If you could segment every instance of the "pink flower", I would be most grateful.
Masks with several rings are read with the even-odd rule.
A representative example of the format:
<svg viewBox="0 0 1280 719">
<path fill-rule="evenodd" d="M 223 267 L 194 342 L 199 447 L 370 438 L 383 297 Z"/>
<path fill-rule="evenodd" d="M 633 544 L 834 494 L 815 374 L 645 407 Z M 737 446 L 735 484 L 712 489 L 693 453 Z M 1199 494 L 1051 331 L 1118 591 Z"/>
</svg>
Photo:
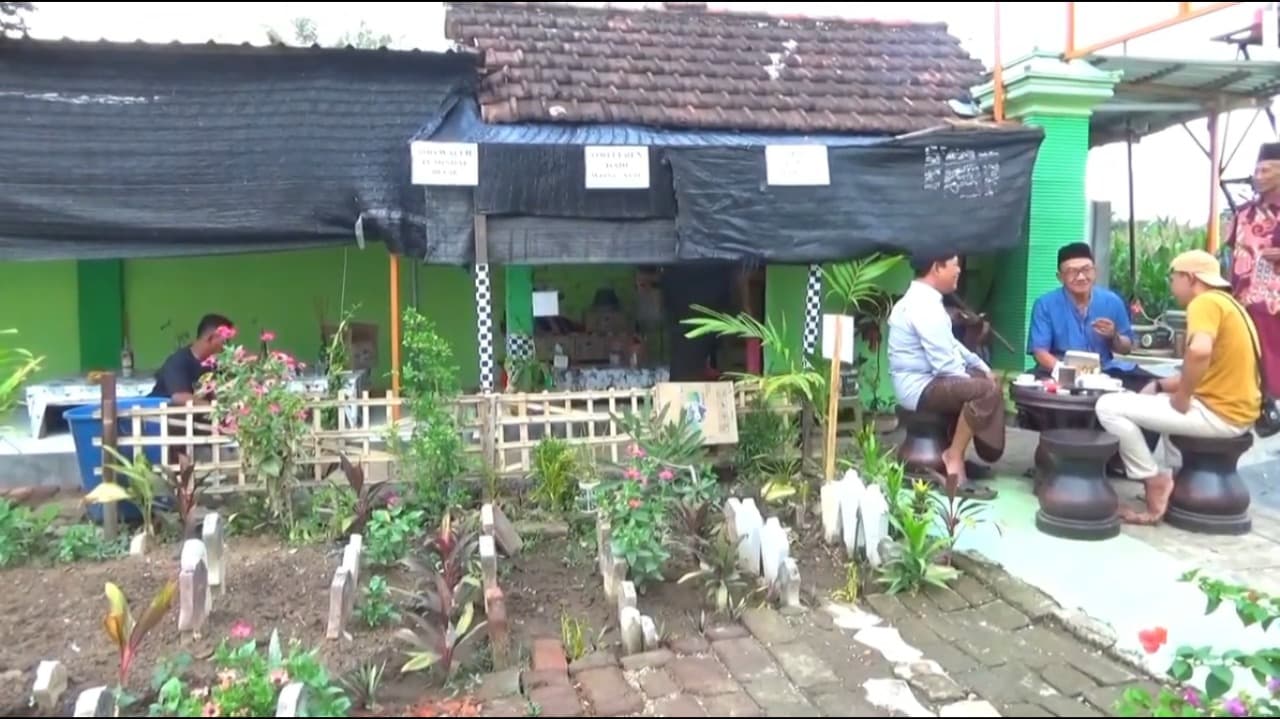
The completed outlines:
<svg viewBox="0 0 1280 719">
<path fill-rule="evenodd" d="M 631 456 L 637 458 L 641 458 L 645 456 L 645 451 L 637 444 L 632 443 L 629 448 L 629 452 Z"/>
<path fill-rule="evenodd" d="M 225 326 L 219 326 L 216 331 L 217 336 L 225 340 L 233 338 L 236 336 L 236 328 Z"/>
<path fill-rule="evenodd" d="M 238 412 L 240 416 L 244 417 L 249 415 L 251 411 L 247 405 L 242 405 L 238 408 Z"/>
<path fill-rule="evenodd" d="M 385 496 L 385 505 L 390 508 L 399 505 L 401 500 L 399 494 L 393 491 L 389 491 Z"/>
<path fill-rule="evenodd" d="M 280 405 L 276 403 L 272 403 L 270 406 L 270 411 L 273 415 L 275 414 L 279 414 L 281 410 Z"/>
<path fill-rule="evenodd" d="M 230 638 L 240 640 L 249 639 L 253 634 L 253 627 L 244 620 L 239 620 L 232 625 L 230 632 Z"/>
<path fill-rule="evenodd" d="M 259 384 L 255 382 L 253 388 L 256 395 L 260 397 L 266 394 L 267 390 L 266 386 Z"/>
<path fill-rule="evenodd" d="M 230 688 L 238 678 L 236 672 L 232 670 L 218 672 L 217 677 L 219 682 L 219 686 L 224 690 Z"/>
<path fill-rule="evenodd" d="M 233 356 L 238 361 L 243 361 L 245 355 L 245 351 L 243 346 L 237 346 L 234 351 Z"/>
<path fill-rule="evenodd" d="M 674 478 L 674 474 L 668 469 L 663 469 L 659 474 L 659 479 L 663 481 L 670 481 Z"/>
<path fill-rule="evenodd" d="M 642 501 L 637 498 L 633 498 L 628 501 L 628 505 L 632 510 L 639 509 L 642 505 Z"/>
<path fill-rule="evenodd" d="M 204 706 L 202 712 L 202 717 L 217 717 L 221 716 L 219 707 L 214 701 L 207 701 Z"/>
<path fill-rule="evenodd" d="M 624 475 L 628 479 L 633 480 L 639 480 L 641 476 L 639 471 L 634 468 L 630 468 L 625 471 Z"/>
<path fill-rule="evenodd" d="M 263 331 L 260 336 L 260 340 L 263 342 L 270 342 L 274 341 L 276 336 L 273 332 L 269 331 Z"/>
<path fill-rule="evenodd" d="M 1228 700 L 1223 703 L 1223 710 L 1235 717 L 1242 717 L 1248 715 L 1248 709 L 1245 703 L 1239 697 Z"/>
<path fill-rule="evenodd" d="M 281 687 L 289 682 L 289 675 L 286 669 L 279 667 L 272 670 L 269 676 L 271 682 L 277 687 Z"/>
<path fill-rule="evenodd" d="M 1195 688 L 1188 688 L 1184 690 L 1183 699 L 1190 705 L 1198 709 L 1203 709 L 1203 702 L 1199 693 Z"/>
<path fill-rule="evenodd" d="M 206 368 L 212 368 L 216 367 L 217 363 L 217 359 L 215 355 L 211 355 L 205 358 L 201 363 L 202 366 Z"/>
<path fill-rule="evenodd" d="M 305 421 L 307 419 L 307 415 L 305 410 L 301 410 L 296 413 L 296 418 L 301 421 Z"/>
<path fill-rule="evenodd" d="M 211 395 L 215 392 L 216 388 L 216 384 L 212 382 L 205 382 L 201 387 L 199 391 L 201 395 Z"/>
<path fill-rule="evenodd" d="M 235 419 L 229 419 L 222 423 L 222 429 L 223 433 L 234 434 L 238 431 L 238 424 Z"/>
</svg>

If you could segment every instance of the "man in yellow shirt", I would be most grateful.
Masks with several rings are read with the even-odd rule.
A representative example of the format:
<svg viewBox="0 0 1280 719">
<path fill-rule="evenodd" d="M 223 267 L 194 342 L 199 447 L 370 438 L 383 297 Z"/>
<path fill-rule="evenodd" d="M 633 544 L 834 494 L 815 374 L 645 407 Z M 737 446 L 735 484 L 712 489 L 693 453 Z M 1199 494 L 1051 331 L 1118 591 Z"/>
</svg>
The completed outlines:
<svg viewBox="0 0 1280 719">
<path fill-rule="evenodd" d="M 1171 262 L 1170 282 L 1172 294 L 1187 311 L 1187 343 L 1181 374 L 1151 382 L 1139 395 L 1120 393 L 1105 395 L 1097 401 L 1096 412 L 1101 425 L 1120 440 L 1120 452 L 1129 478 L 1145 480 L 1147 511 L 1143 513 L 1124 512 L 1121 518 L 1130 523 L 1156 524 L 1164 517 L 1174 485 L 1171 470 L 1159 468 L 1142 434 L 1143 429 L 1163 434 L 1170 467 L 1181 461 L 1167 436 L 1171 434 L 1210 438 L 1234 438 L 1249 432 L 1262 411 L 1255 326 L 1229 293 L 1230 283 L 1222 277 L 1218 259 L 1200 250 L 1182 253 Z"/>
</svg>

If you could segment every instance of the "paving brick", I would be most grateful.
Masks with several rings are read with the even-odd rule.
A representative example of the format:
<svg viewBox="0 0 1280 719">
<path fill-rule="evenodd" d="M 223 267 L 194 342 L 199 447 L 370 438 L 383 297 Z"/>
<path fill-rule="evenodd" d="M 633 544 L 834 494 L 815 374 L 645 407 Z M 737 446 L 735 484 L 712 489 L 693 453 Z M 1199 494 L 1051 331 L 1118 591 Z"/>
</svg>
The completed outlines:
<svg viewBox="0 0 1280 719">
<path fill-rule="evenodd" d="M 1102 687 L 1089 691 L 1084 695 L 1089 705 L 1109 716 L 1114 715 L 1116 703 L 1122 698 L 1125 691 L 1131 687 L 1144 688 L 1153 698 L 1159 695 L 1160 687 L 1152 681 L 1142 681 L 1124 686 L 1112 686 Z"/>
<path fill-rule="evenodd" d="M 1003 601 L 995 601 L 973 610 L 974 615 L 990 626 L 1007 631 L 1017 631 L 1030 626 L 1031 620 L 1024 614 Z"/>
<path fill-rule="evenodd" d="M 620 668 L 603 668 L 583 672 L 578 677 L 584 696 L 591 704 L 597 716 L 619 716 L 641 711 L 644 707 L 644 698 L 629 686 Z"/>
<path fill-rule="evenodd" d="M 528 700 L 522 697 L 508 697 L 484 702 L 481 709 L 481 715 L 485 717 L 524 717 L 528 715 Z"/>
<path fill-rule="evenodd" d="M 1100 684 L 1106 686 L 1126 685 L 1136 680 L 1137 676 L 1131 671 L 1114 660 L 1095 652 L 1079 649 L 1068 657 L 1075 668 Z"/>
<path fill-rule="evenodd" d="M 795 631 L 783 616 L 771 609 L 765 608 L 761 609 L 751 609 L 744 613 L 743 622 L 752 635 L 767 645 L 782 644 L 794 641 L 796 636 Z"/>
<path fill-rule="evenodd" d="M 679 657 L 669 665 L 669 669 L 676 682 L 687 691 L 702 696 L 710 696 L 734 692 L 739 688 L 727 671 L 714 657 Z"/>
<path fill-rule="evenodd" d="M 533 690 L 548 686 L 569 686 L 568 674 L 564 671 L 554 670 L 542 670 L 540 671 L 527 671 L 523 673 L 521 680 L 523 689 L 526 694 Z"/>
<path fill-rule="evenodd" d="M 922 593 L 939 609 L 944 612 L 954 612 L 970 608 L 970 603 L 954 590 L 930 585 Z"/>
<path fill-rule="evenodd" d="M 995 580 L 993 588 L 998 595 L 1012 606 L 1021 611 L 1035 621 L 1039 621 L 1052 615 L 1057 606 L 1053 600 L 1036 588 L 1011 576 L 1005 575 Z"/>
<path fill-rule="evenodd" d="M 1104 714 L 1097 711 L 1092 707 L 1084 703 L 1064 696 L 1043 697 L 1036 702 L 1053 715 L 1061 717 L 1095 717 L 1110 716 L 1110 714 Z"/>
<path fill-rule="evenodd" d="M 771 677 L 781 676 L 781 671 L 768 651 L 755 638 L 744 638 L 713 643 L 714 653 L 737 680 L 744 682 Z"/>
<path fill-rule="evenodd" d="M 1012 704 L 1007 707 L 1008 716 L 1015 717 L 1056 717 L 1058 715 L 1051 712 L 1038 705 L 1036 705 L 1021 703 L 1023 704 Z M 1075 716 L 1073 715 L 1063 715 L 1066 716 Z"/>
<path fill-rule="evenodd" d="M 659 717 L 703 717 L 708 716 L 702 707 L 694 697 L 686 695 L 680 695 L 656 701 L 653 706 L 653 715 Z"/>
<path fill-rule="evenodd" d="M 795 685 L 803 690 L 819 685 L 838 682 L 839 679 L 828 664 L 803 642 L 794 644 L 774 646 L 771 650 L 783 670 Z"/>
<path fill-rule="evenodd" d="M 872 717 L 883 716 L 885 711 L 869 703 L 865 697 L 865 692 L 853 692 L 841 689 L 829 692 L 817 693 L 813 694 L 813 702 L 824 716 L 833 717 Z"/>
<path fill-rule="evenodd" d="M 898 595 L 900 601 L 904 608 L 914 616 L 925 616 L 938 613 L 936 608 L 922 593 L 915 593 L 905 592 Z"/>
<path fill-rule="evenodd" d="M 954 676 L 971 671 L 979 666 L 979 662 L 959 649 L 949 644 L 939 642 L 934 644 L 913 645 L 922 652 L 924 659 L 936 661 L 949 675 Z"/>
<path fill-rule="evenodd" d="M 911 687 L 919 694 L 923 695 L 929 702 L 934 704 L 959 701 L 966 697 L 966 693 L 953 679 L 948 676 L 931 672 L 913 673 L 908 680 Z"/>
<path fill-rule="evenodd" d="M 822 716 L 821 712 L 792 686 L 787 680 L 780 678 L 770 678 L 745 685 L 746 690 L 751 697 L 764 711 L 767 716 L 790 717 L 817 717 Z"/>
<path fill-rule="evenodd" d="M 543 671 L 558 670 L 564 672 L 568 672 L 568 664 L 566 656 L 560 641 L 555 639 L 542 638 L 534 641 L 532 656 L 532 668 L 536 671 Z"/>
<path fill-rule="evenodd" d="M 480 686 L 476 693 L 476 697 L 482 701 L 494 700 L 519 695 L 521 691 L 521 670 L 512 668 L 504 671 L 491 673 L 481 679 Z"/>
<path fill-rule="evenodd" d="M 710 651 L 710 645 L 706 639 L 700 636 L 691 636 L 674 639 L 670 643 L 669 648 L 678 655 L 684 655 L 699 654 Z"/>
<path fill-rule="evenodd" d="M 540 716 L 557 717 L 575 717 L 584 715 L 583 708 L 579 699 L 572 687 L 564 685 L 562 686 L 548 686 L 534 690 L 529 697 L 530 702 L 538 707 Z"/>
<path fill-rule="evenodd" d="M 1034 703 L 1042 697 L 1053 693 L 1053 689 L 1042 680 L 1027 666 L 1015 662 L 1000 667 L 979 669 L 964 676 L 964 682 L 974 692 L 987 701 L 997 704 Z"/>
<path fill-rule="evenodd" d="M 620 665 L 618 659 L 614 652 L 600 651 L 589 654 L 578 660 L 571 663 L 569 667 L 569 674 L 576 676 L 584 671 Z"/>
<path fill-rule="evenodd" d="M 878 615 L 890 623 L 895 625 L 905 619 L 909 619 L 912 615 L 902 604 L 897 595 L 877 594 L 867 596 L 867 602 Z"/>
<path fill-rule="evenodd" d="M 750 634 L 744 626 L 737 624 L 714 625 L 705 630 L 705 638 L 712 642 L 723 640 L 740 638 L 748 636 Z"/>
<path fill-rule="evenodd" d="M 892 624 L 898 631 L 903 640 L 909 644 L 917 647 L 927 644 L 935 644 L 945 641 L 921 619 L 912 619 Z"/>
<path fill-rule="evenodd" d="M 648 668 L 658 668 L 666 665 L 675 658 L 675 654 L 666 648 L 624 657 L 621 661 L 621 666 L 626 671 L 636 671 Z"/>
<path fill-rule="evenodd" d="M 654 669 L 645 671 L 640 675 L 638 680 L 642 690 L 649 699 L 658 699 L 670 696 L 679 692 L 679 687 L 666 669 Z"/>
<path fill-rule="evenodd" d="M 984 605 L 996 599 L 995 595 L 984 583 L 966 574 L 959 577 L 952 585 L 953 589 L 975 607 Z"/>
<path fill-rule="evenodd" d="M 763 716 L 763 712 L 755 702 L 743 691 L 736 691 L 732 693 L 709 697 L 704 697 L 702 701 L 705 710 L 709 716 L 718 717 L 758 717 Z"/>
<path fill-rule="evenodd" d="M 1062 694 L 1068 697 L 1078 697 L 1098 687 L 1094 680 L 1067 664 L 1056 663 L 1050 665 L 1041 671 L 1042 678 Z"/>
</svg>

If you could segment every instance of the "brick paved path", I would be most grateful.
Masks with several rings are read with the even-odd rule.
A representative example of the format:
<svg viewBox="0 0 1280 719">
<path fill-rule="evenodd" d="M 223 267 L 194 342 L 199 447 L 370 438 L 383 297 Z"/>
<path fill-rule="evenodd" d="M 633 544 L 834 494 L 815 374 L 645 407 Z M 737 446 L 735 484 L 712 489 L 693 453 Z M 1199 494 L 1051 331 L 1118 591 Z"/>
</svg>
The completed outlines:
<svg viewBox="0 0 1280 719">
<path fill-rule="evenodd" d="M 569 665 L 557 640 L 539 640 L 534 647 L 530 671 L 490 675 L 480 687 L 485 716 L 656 716 L 660 717 L 975 716 L 1105 716 L 1125 689 L 1139 683 L 1154 691 L 1155 686 L 1077 636 L 1083 634 L 1105 647 L 1109 643 L 1104 629 L 1073 620 L 1044 595 L 988 566 L 971 564 L 952 590 L 932 590 L 913 595 L 868 597 L 875 614 L 814 598 L 812 610 L 788 618 L 768 609 L 748 611 L 741 624 L 711 628 L 705 636 L 675 640 L 665 649 L 619 660 L 613 653 L 597 653 Z"/>
</svg>

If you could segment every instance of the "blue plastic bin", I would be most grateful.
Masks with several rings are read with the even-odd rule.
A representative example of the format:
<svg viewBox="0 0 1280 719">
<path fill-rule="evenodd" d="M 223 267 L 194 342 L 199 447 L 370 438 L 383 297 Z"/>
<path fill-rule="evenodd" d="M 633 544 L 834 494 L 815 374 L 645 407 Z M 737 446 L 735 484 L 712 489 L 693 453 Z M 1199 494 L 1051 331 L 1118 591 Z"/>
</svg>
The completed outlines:
<svg viewBox="0 0 1280 719">
<path fill-rule="evenodd" d="M 74 407 L 63 414 L 72 432 L 84 493 L 90 492 L 101 483 L 101 476 L 94 472 L 102 465 L 103 453 L 101 447 L 94 444 L 94 440 L 102 437 L 102 419 L 94 415 L 100 408 L 99 403 Z M 137 407 L 158 407 L 168 402 L 167 398 L 148 398 L 117 399 L 118 412 Z M 118 520 L 135 523 L 142 521 L 141 510 L 133 503 L 123 502 L 118 505 Z M 117 420 L 117 436 L 121 438 L 133 436 L 133 418 L 122 417 Z M 142 427 L 144 436 L 160 436 L 160 422 L 153 420 L 143 420 Z M 163 447 L 155 446 L 145 448 L 148 459 L 155 465 L 161 464 Z M 103 518 L 103 507 L 99 505 L 89 505 L 86 510 L 93 522 L 101 523 Z M 116 450 L 125 458 L 132 459 L 135 447 L 121 447 Z M 119 475 L 116 481 L 128 485 L 128 478 Z"/>
</svg>

